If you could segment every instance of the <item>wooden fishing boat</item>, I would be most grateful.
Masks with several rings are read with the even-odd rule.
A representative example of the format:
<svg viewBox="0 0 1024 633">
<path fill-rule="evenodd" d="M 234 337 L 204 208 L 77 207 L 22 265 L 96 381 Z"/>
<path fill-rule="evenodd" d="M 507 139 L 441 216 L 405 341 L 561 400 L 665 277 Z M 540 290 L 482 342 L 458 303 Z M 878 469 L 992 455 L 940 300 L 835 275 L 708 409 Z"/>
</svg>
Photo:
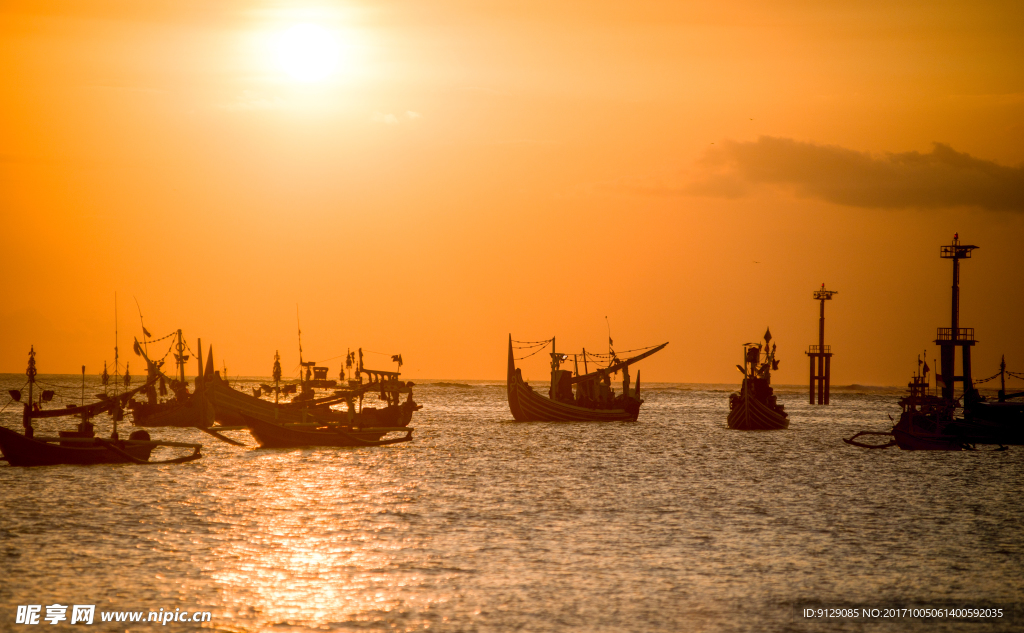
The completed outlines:
<svg viewBox="0 0 1024 633">
<path fill-rule="evenodd" d="M 1006 371 L 1005 356 L 1001 361 L 998 373 L 988 378 L 973 381 L 971 385 L 967 386 L 963 395 L 963 419 L 959 424 L 963 433 L 973 436 L 985 438 L 990 442 L 995 442 L 1006 445 L 1015 445 L 1024 444 L 1024 402 L 1015 399 L 1024 397 L 1024 392 L 1008 393 L 1006 387 L 1006 375 L 1019 378 L 1024 378 L 1021 374 Z M 982 396 L 973 384 L 981 384 L 995 379 L 1000 377 L 1000 387 L 995 401 Z"/>
<path fill-rule="evenodd" d="M 636 421 L 641 407 L 639 371 L 634 388 L 630 388 L 629 366 L 663 349 L 668 343 L 655 346 L 625 360 L 618 360 L 613 353 L 606 355 L 589 354 L 584 350 L 581 355 L 574 355 L 575 372 L 560 369 L 561 363 L 568 360 L 568 355 L 557 353 L 555 339 L 527 344 L 537 352 L 551 344 L 551 386 L 548 397 L 539 394 L 523 379 L 521 371 L 515 365 L 513 341 L 510 334 L 508 351 L 507 394 L 510 410 L 514 419 L 521 422 L 530 421 Z M 611 376 L 618 371 L 623 371 L 623 392 L 616 397 L 610 386 Z M 608 362 L 607 366 L 592 372 L 587 371 L 587 357 L 599 358 Z M 579 356 L 584 359 L 584 374 L 579 373 Z"/>
<path fill-rule="evenodd" d="M 280 424 L 268 422 L 242 413 L 241 418 L 262 448 L 340 447 L 380 446 L 412 441 L 412 433 L 414 429 L 406 427 L 372 428 L 362 428 L 325 422 L 315 422 L 303 424 Z M 380 439 L 392 431 L 404 432 L 403 436 L 387 439 Z"/>
<path fill-rule="evenodd" d="M 331 396 L 299 403 L 276 403 L 233 389 L 213 368 L 213 352 L 210 348 L 206 366 L 197 379 L 197 391 L 212 407 L 215 420 L 225 426 L 243 426 L 247 424 L 246 419 L 255 419 L 272 424 L 301 424 L 313 422 L 345 423 L 353 427 L 404 427 L 411 423 L 413 413 L 423 407 L 413 400 L 412 384 L 398 380 L 400 373 L 366 369 L 361 362 L 358 369 L 359 381 L 348 389 L 335 391 Z M 385 406 L 381 408 L 362 405 L 367 393 L 377 393 Z M 279 361 L 275 361 L 275 377 L 279 382 Z M 336 410 L 331 407 L 344 403 L 346 410 Z M 409 394 L 403 403 L 399 397 L 402 393 Z M 362 382 L 362 375 L 369 376 L 369 382 Z"/>
<path fill-rule="evenodd" d="M 26 436 L 0 426 L 0 451 L 11 466 L 82 465 L 127 463 L 146 464 L 167 464 L 188 462 L 202 457 L 199 444 L 159 441 L 150 441 L 144 431 L 134 431 L 128 440 L 105 439 L 98 437 L 52 437 Z M 153 462 L 148 460 L 151 453 L 158 445 L 193 449 L 192 453 L 183 457 Z"/>
<path fill-rule="evenodd" d="M 172 344 L 176 366 L 175 375 L 169 376 L 163 372 L 164 359 L 151 359 L 147 351 L 148 345 L 163 339 L 148 340 L 142 346 L 137 339 L 134 343 L 134 351 L 146 361 L 148 377 L 159 380 L 161 395 L 168 395 L 166 385 L 169 381 L 172 397 L 162 400 L 158 397 L 156 386 L 152 386 L 142 392 L 147 399 L 143 401 L 132 399 L 128 402 L 128 407 L 132 414 L 133 425 L 141 427 L 208 427 L 214 423 L 213 409 L 205 398 L 194 390 L 190 394 L 185 377 L 185 364 L 190 357 L 185 353 L 188 349 L 180 329 L 164 338 L 168 338 L 176 334 L 177 338 Z M 201 340 L 199 340 L 199 351 L 195 356 L 202 371 Z M 196 390 L 200 387 L 197 381 Z"/>
<path fill-rule="evenodd" d="M 935 343 L 941 348 L 937 371 L 935 392 L 931 394 L 926 353 L 923 362 L 919 355 L 917 373 L 909 384 L 909 394 L 900 399 L 901 414 L 891 430 L 893 443 L 907 450 L 952 450 L 973 449 L 976 444 L 998 444 L 1003 451 L 1005 444 L 1024 443 L 1024 405 L 1006 402 L 1005 379 L 1005 358 L 1000 366 L 1000 372 L 989 378 L 978 380 L 979 384 L 1002 376 L 999 402 L 993 403 L 980 396 L 972 373 L 971 350 L 977 343 L 973 328 L 960 327 L 959 292 L 959 268 L 961 259 L 970 259 L 977 246 L 960 243 L 959 236 L 955 232 L 952 244 L 940 246 L 940 258 L 953 260 L 950 328 L 937 328 Z M 957 376 L 955 368 L 958 347 L 963 367 Z M 962 394 L 959 399 L 956 395 L 956 382 L 962 383 Z M 861 446 L 866 446 L 853 441 L 856 435 L 845 442 Z M 961 408 L 962 397 L 962 417 L 956 417 L 956 411 Z M 1023 392 L 1009 396 L 1024 396 Z"/>
<path fill-rule="evenodd" d="M 908 384 L 908 394 L 900 399 L 901 413 L 899 418 L 888 432 L 863 431 L 842 440 L 848 444 L 865 448 L 885 448 L 895 445 L 904 450 L 934 450 L 957 451 L 972 448 L 979 438 L 971 436 L 955 414 L 958 404 L 956 400 L 942 397 L 930 393 L 930 386 L 927 376 L 928 366 L 918 358 L 918 372 Z M 890 436 L 886 444 L 873 444 L 856 441 L 860 436 Z"/>
<path fill-rule="evenodd" d="M 121 409 L 129 397 L 153 384 L 150 380 L 135 390 L 86 405 L 47 410 L 41 408 L 42 402 L 33 402 L 33 389 L 36 375 L 35 356 L 34 349 L 30 354 L 28 376 L 28 401 L 24 403 L 23 417 L 24 435 L 0 426 L 0 451 L 11 466 L 82 465 L 117 463 L 158 464 L 181 463 L 201 458 L 201 444 L 153 441 L 145 430 L 138 430 L 132 433 L 128 440 L 120 440 L 117 430 L 117 422 L 121 417 Z M 34 419 L 77 416 L 81 420 L 76 431 L 60 431 L 58 437 L 36 437 L 32 423 Z M 151 452 L 159 445 L 194 449 L 191 455 L 155 462 L 149 461 Z M 110 438 L 96 437 L 90 418 L 106 411 L 112 412 L 114 428 Z M 11 396 L 20 401 L 20 391 L 12 391 Z"/>
<path fill-rule="evenodd" d="M 780 361 L 775 358 L 775 346 L 769 347 L 771 336 L 769 329 L 765 335 L 765 342 L 763 346 L 759 343 L 744 345 L 744 365 L 736 367 L 744 374 L 740 392 L 729 395 L 730 409 L 727 420 L 730 428 L 740 430 L 779 430 L 788 428 L 789 421 L 783 405 L 779 404 L 771 386 L 771 371 L 777 369 Z"/>
</svg>

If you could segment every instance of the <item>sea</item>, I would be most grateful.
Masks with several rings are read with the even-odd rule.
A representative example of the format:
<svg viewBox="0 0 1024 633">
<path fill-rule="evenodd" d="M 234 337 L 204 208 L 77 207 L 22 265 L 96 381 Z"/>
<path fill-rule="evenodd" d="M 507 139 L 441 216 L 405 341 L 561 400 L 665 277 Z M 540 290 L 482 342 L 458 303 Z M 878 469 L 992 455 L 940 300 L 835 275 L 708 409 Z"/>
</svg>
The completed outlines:
<svg viewBox="0 0 1024 633">
<path fill-rule="evenodd" d="M 413 395 L 424 407 L 414 415 L 414 442 L 371 448 L 260 449 L 246 431 L 225 432 L 246 445 L 225 444 L 195 429 L 150 429 L 154 439 L 203 443 L 203 459 L 184 464 L 11 467 L 0 461 L 0 632 L 69 627 L 73 605 L 93 605 L 95 621 L 83 630 L 271 632 L 358 631 L 638 631 L 1021 631 L 1024 622 L 1024 446 L 955 452 L 870 451 L 841 441 L 861 430 L 887 431 L 898 414 L 899 388 L 834 387 L 829 406 L 810 406 L 805 386 L 775 388 L 792 421 L 786 431 L 744 432 L 727 429 L 728 396 L 738 385 L 645 384 L 640 419 L 634 423 L 518 423 L 511 420 L 503 381 L 419 381 Z M 41 385 L 58 393 L 51 406 L 78 403 L 81 376 L 39 376 Z M 0 375 L 3 427 L 21 429 L 20 405 L 8 401 L 7 390 L 22 387 L 24 375 Z M 205 613 L 206 622 L 145 622 L 148 615 Z M 17 624 L 19 606 L 41 605 L 40 627 Z M 39 435 L 74 426 L 70 419 L 36 422 Z M 52 605 L 69 607 L 64 621 L 43 621 Z M 174 457 L 181 449 L 159 448 L 153 459 Z M 111 420 L 97 417 L 97 432 L 109 434 Z M 234 380 L 245 391 L 267 379 Z M 86 398 L 101 388 L 90 383 Z"/>
</svg>

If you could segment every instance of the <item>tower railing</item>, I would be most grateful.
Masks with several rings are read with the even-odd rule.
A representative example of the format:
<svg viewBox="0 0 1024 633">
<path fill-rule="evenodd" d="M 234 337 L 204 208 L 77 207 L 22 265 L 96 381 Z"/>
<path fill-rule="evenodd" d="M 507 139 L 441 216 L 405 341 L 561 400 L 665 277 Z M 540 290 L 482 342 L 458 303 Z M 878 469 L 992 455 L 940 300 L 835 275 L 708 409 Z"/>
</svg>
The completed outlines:
<svg viewBox="0 0 1024 633">
<path fill-rule="evenodd" d="M 825 345 L 821 346 L 817 345 L 809 345 L 808 354 L 817 354 L 821 353 L 830 354 L 831 352 L 831 345 Z"/>
<path fill-rule="evenodd" d="M 956 338 L 953 337 L 953 328 L 937 328 L 936 341 L 952 341 L 956 340 L 963 341 L 974 341 L 974 328 L 957 328 Z"/>
</svg>

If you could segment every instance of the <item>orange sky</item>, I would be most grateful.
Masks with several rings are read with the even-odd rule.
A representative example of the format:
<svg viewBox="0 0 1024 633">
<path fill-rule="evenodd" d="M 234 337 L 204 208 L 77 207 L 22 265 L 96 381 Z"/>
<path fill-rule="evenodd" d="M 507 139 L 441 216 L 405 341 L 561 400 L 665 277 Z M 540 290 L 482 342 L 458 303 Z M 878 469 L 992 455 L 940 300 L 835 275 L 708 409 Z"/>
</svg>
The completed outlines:
<svg viewBox="0 0 1024 633">
<path fill-rule="evenodd" d="M 937 256 L 954 231 L 981 248 L 963 268 L 963 326 L 977 328 L 976 376 L 992 375 L 1003 352 L 1011 369 L 1023 372 L 1024 249 L 1024 6 L 1019 2 L 936 3 L 760 2 L 506 2 L 393 2 L 37 1 L 0 4 L 0 203 L 5 239 L 0 259 L 8 288 L 0 308 L 0 372 L 24 372 L 27 348 L 34 343 L 43 373 L 98 371 L 112 356 L 115 291 L 124 354 L 139 331 L 135 297 L 156 336 L 177 327 L 213 346 L 232 374 L 269 374 L 277 348 L 287 369 L 296 365 L 295 310 L 300 307 L 307 360 L 341 356 L 349 347 L 403 354 L 408 377 L 502 378 L 508 333 L 527 341 L 558 335 L 560 349 L 604 347 L 606 315 L 620 349 L 671 340 L 670 347 L 641 365 L 645 381 L 735 382 L 741 345 L 771 328 L 782 363 L 776 382 L 806 381 L 806 345 L 816 342 L 817 306 L 810 293 L 823 282 L 841 292 L 827 308 L 834 383 L 901 384 L 924 348 L 935 355 L 934 328 L 948 325 L 950 264 Z M 295 24 L 312 24 L 330 35 L 340 57 L 324 80 L 302 82 L 283 71 L 273 42 Z M 526 368 L 534 380 L 544 376 L 542 359 Z"/>
</svg>

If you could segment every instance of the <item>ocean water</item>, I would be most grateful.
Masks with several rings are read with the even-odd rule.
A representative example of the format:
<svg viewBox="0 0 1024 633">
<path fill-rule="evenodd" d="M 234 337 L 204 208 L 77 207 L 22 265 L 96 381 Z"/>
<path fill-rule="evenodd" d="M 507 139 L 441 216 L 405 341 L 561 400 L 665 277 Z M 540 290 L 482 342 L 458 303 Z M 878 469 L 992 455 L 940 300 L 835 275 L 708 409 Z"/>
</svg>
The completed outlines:
<svg viewBox="0 0 1024 633">
<path fill-rule="evenodd" d="M 151 429 L 154 438 L 204 443 L 204 459 L 182 465 L 15 468 L 0 462 L 0 630 L 35 630 L 13 623 L 19 605 L 93 604 L 100 611 L 210 611 L 207 624 L 168 622 L 166 630 L 273 631 L 1008 631 L 1024 628 L 1024 447 L 957 453 L 859 449 L 840 441 L 860 430 L 887 430 L 900 392 L 886 389 L 837 389 L 829 407 L 809 407 L 803 389 L 776 389 L 792 418 L 789 431 L 733 432 L 725 424 L 730 385 L 648 385 L 638 423 L 514 423 L 507 408 L 503 382 L 433 382 L 416 386 L 415 442 L 379 448 L 260 450 L 245 432 L 232 433 L 249 447 L 233 447 L 192 429 Z M 804 617 L 804 609 L 952 608 L 1002 608 L 1004 617 L 968 620 L 947 617 Z M 98 623 L 85 630 L 152 631 L 154 624 Z M 10 406 L 0 413 L 2 425 L 20 430 L 20 411 Z M 21 386 L 24 376 L 0 376 L 4 391 Z M 77 377 L 50 377 L 48 384 L 74 386 Z M 57 427 L 46 421 L 36 431 L 48 434 Z M 108 433 L 108 421 L 99 419 L 98 432 Z"/>
</svg>

